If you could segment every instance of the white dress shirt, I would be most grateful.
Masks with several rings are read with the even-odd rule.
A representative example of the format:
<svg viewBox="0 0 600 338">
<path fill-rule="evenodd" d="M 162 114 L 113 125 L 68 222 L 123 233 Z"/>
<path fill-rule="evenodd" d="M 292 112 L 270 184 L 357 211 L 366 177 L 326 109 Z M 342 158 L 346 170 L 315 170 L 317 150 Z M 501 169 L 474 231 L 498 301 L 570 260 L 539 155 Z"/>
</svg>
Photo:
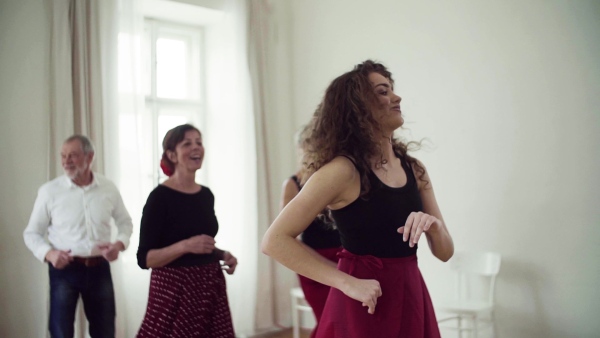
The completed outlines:
<svg viewBox="0 0 600 338">
<path fill-rule="evenodd" d="M 120 194 L 115 185 L 100 174 L 94 173 L 91 185 L 80 187 L 75 184 L 65 174 L 41 186 L 27 227 L 24 232 L 24 241 L 27 246 L 40 261 L 44 262 L 46 254 L 52 249 L 65 250 L 71 250 L 70 255 L 85 257 L 102 255 L 97 245 L 111 242 L 111 217 L 118 231 L 115 241 L 121 241 L 127 249 L 133 226 L 131 218 L 125 207 Z"/>
</svg>

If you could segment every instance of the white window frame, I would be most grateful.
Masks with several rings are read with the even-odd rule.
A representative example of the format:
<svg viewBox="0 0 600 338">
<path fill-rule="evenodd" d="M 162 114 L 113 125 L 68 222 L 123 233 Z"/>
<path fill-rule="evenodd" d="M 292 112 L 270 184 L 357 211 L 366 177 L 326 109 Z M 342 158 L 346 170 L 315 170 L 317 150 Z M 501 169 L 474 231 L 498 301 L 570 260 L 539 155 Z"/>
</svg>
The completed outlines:
<svg viewBox="0 0 600 338">
<path fill-rule="evenodd" d="M 205 89 L 206 81 L 204 66 L 205 55 L 204 44 L 204 32 L 202 27 L 170 22 L 165 20 L 146 17 L 144 21 L 144 41 L 150 45 L 144 48 L 144 53 L 149 53 L 149 65 L 144 62 L 146 67 L 145 71 L 150 73 L 148 80 L 149 88 L 145 88 L 145 113 L 143 121 L 146 139 L 153 140 L 151 152 L 143 154 L 145 158 L 151 158 L 148 168 L 156 168 L 150 174 L 154 186 L 167 178 L 158 166 L 162 153 L 161 143 L 164 136 L 164 130 L 160 131 L 159 121 L 161 114 L 165 109 L 182 110 L 180 114 L 174 114 L 182 117 L 185 123 L 190 123 L 202 130 L 205 124 L 206 108 Z M 192 73 L 188 79 L 191 93 L 187 93 L 192 97 L 180 99 L 159 97 L 157 91 L 158 85 L 157 80 L 157 42 L 159 38 L 169 36 L 180 38 L 188 42 L 187 69 Z M 198 172 L 200 179 L 206 175 L 204 170 Z"/>
</svg>

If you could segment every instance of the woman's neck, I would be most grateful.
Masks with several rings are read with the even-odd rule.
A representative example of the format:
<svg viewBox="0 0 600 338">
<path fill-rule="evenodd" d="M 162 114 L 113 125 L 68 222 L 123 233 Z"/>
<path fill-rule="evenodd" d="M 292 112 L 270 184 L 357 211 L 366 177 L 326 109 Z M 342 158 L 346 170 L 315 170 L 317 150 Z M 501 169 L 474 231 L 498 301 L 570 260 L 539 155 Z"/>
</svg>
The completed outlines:
<svg viewBox="0 0 600 338">
<path fill-rule="evenodd" d="M 176 171 L 169 179 L 164 182 L 165 185 L 176 190 L 184 192 L 197 192 L 200 185 L 195 182 L 195 173 L 184 173 Z"/>
<path fill-rule="evenodd" d="M 375 168 L 389 167 L 394 165 L 397 161 L 394 160 L 398 158 L 397 157 L 394 150 L 392 142 L 392 137 L 383 137 L 379 140 L 381 148 L 381 154 L 376 155 L 371 159 L 372 167 Z"/>
</svg>

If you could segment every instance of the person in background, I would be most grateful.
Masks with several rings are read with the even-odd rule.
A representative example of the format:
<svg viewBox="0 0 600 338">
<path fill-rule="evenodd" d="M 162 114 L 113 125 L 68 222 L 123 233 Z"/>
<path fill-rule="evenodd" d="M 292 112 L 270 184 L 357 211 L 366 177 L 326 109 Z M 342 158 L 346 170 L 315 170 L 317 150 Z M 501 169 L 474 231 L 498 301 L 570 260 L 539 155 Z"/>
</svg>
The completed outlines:
<svg viewBox="0 0 600 338">
<path fill-rule="evenodd" d="M 328 224 L 323 217 L 317 217 L 312 222 L 300 235 L 300 241 L 307 247 L 306 249 L 313 253 L 325 263 L 330 265 L 336 268 L 338 259 L 336 255 L 341 249 L 341 244 L 338 231 L 332 224 Z M 330 289 L 330 287 L 298 274 L 301 287 L 305 296 L 306 300 L 313 310 L 316 320 L 316 326 L 311 335 L 312 338 L 316 333 L 318 326 Z M 295 174 L 284 181 L 281 199 L 281 210 L 299 193 L 302 188 L 302 178 L 305 170 L 302 164 Z M 303 155 L 304 151 L 307 146 L 307 139 L 310 133 L 310 125 L 306 125 L 297 135 L 296 140 L 299 154 Z"/>
<path fill-rule="evenodd" d="M 417 263 L 417 251 L 419 239 L 424 234 L 434 256 L 443 261 L 450 259 L 454 251 L 453 243 L 437 203 L 430 178 L 424 165 L 408 153 L 408 145 L 394 137 L 394 131 L 403 125 L 404 121 L 400 106 L 401 98 L 394 93 L 394 84 L 390 72 L 381 64 L 368 60 L 334 80 L 327 89 L 319 108 L 313 118 L 313 126 L 305 159 L 308 179 L 299 193 L 282 211 L 263 236 L 262 251 L 297 273 L 332 287 L 316 333 L 316 338 L 415 337 L 441 337 L 431 300 Z M 324 208 L 328 208 L 338 229 L 343 247 L 337 269 L 317 258 L 295 239 Z"/>
<path fill-rule="evenodd" d="M 169 178 L 151 192 L 144 207 L 141 222 L 139 247 L 137 254 L 138 265 L 143 269 L 152 269 L 147 309 L 137 337 L 168 338 L 190 338 L 197 337 L 234 338 L 234 333 L 226 291 L 226 283 L 222 269 L 233 275 L 237 265 L 237 259 L 229 252 L 217 248 L 215 240 L 219 226 L 214 209 L 214 195 L 208 187 L 195 183 L 195 172 L 202 167 L 205 151 L 200 131 L 192 125 L 184 124 L 171 129 L 164 137 L 161 167 Z"/>
<path fill-rule="evenodd" d="M 76 307 L 80 295 L 83 302 L 85 314 L 89 323 L 89 333 L 92 338 L 115 338 L 115 303 L 113 286 L 109 262 L 116 260 L 121 252 L 127 248 L 132 231 L 132 222 L 116 186 L 103 176 L 90 170 L 94 157 L 94 149 L 90 139 L 81 135 L 72 135 L 62 144 L 61 161 L 65 174 L 41 186 L 28 224 L 24 232 L 24 241 L 27 246 L 40 261 L 48 263 L 50 286 L 50 303 L 49 330 L 52 338 L 73 338 Z M 115 241 L 111 241 L 111 218 L 118 231 Z"/>
</svg>

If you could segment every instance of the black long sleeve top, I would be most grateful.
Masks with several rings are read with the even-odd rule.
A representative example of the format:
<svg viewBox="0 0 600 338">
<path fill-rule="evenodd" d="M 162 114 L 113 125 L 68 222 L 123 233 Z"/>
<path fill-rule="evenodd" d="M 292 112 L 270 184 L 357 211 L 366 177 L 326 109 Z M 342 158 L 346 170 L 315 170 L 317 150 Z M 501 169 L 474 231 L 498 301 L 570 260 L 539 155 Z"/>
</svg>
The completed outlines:
<svg viewBox="0 0 600 338">
<path fill-rule="evenodd" d="M 218 222 L 214 210 L 214 196 L 208 187 L 203 186 L 199 192 L 192 194 L 185 193 L 174 190 L 163 185 L 158 185 L 150 194 L 144 207 L 141 222 L 139 245 L 137 255 L 138 265 L 143 269 L 149 269 L 146 262 L 148 251 L 155 249 L 161 249 L 193 236 L 205 234 L 214 238 L 218 231 Z M 207 254 L 185 254 L 165 266 L 172 267 L 201 265 L 218 261 L 217 251 Z"/>
</svg>

